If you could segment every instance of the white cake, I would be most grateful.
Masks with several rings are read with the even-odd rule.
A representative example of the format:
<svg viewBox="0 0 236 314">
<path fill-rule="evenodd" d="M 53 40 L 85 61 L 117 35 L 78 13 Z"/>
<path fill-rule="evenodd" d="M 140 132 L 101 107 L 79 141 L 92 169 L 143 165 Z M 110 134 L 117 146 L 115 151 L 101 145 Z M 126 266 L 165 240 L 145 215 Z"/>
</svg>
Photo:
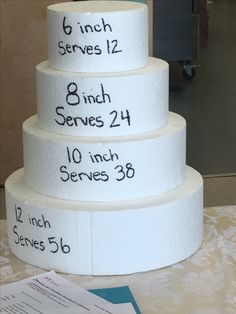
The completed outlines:
<svg viewBox="0 0 236 314">
<path fill-rule="evenodd" d="M 186 127 L 184 118 L 168 111 L 168 64 L 162 60 L 148 57 L 147 6 L 136 2 L 118 1 L 88 1 L 57 4 L 48 7 L 48 34 L 49 60 L 39 64 L 36 69 L 37 83 L 37 114 L 23 123 L 24 167 L 13 174 L 6 180 L 6 201 L 9 244 L 14 254 L 24 261 L 43 268 L 78 274 L 100 275 L 125 274 L 155 269 L 173 264 L 190 256 L 200 247 L 202 238 L 203 202 L 203 185 L 201 175 L 186 165 L 185 155 L 186 137 Z"/>
</svg>

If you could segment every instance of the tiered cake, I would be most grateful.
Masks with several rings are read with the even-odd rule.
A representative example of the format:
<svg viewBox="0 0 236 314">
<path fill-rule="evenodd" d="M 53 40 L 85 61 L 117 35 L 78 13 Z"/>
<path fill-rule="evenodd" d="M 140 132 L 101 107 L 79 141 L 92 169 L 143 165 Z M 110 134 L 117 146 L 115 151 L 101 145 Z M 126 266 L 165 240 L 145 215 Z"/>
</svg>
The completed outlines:
<svg viewBox="0 0 236 314">
<path fill-rule="evenodd" d="M 37 115 L 24 122 L 23 129 L 24 155 L 24 168 L 17 171 L 9 177 L 6 183 L 6 200 L 9 242 L 11 249 L 20 259 L 37 266 L 63 272 L 103 275 L 132 273 L 154 269 L 170 265 L 188 257 L 200 247 L 202 235 L 202 177 L 185 164 L 186 129 L 185 120 L 177 114 L 168 112 L 168 64 L 160 59 L 148 58 L 148 31 L 147 6 L 139 3 L 122 1 L 87 1 L 57 4 L 48 7 L 48 33 L 49 61 L 43 62 L 37 66 Z"/>
</svg>

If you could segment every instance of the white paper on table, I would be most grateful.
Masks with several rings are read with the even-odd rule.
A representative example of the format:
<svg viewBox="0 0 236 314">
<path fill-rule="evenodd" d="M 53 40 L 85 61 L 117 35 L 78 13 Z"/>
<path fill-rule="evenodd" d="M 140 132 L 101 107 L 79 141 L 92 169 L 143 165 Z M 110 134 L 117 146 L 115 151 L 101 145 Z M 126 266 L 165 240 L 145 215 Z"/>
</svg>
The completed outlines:
<svg viewBox="0 0 236 314">
<path fill-rule="evenodd" d="M 113 304 L 111 302 L 111 306 L 109 307 L 108 305 L 106 308 L 106 313 L 109 314 L 109 313 L 116 314 L 136 314 L 136 313 L 131 303 Z M 56 310 L 50 311 L 50 313 L 48 314 L 78 314 L 78 309 L 76 308 L 71 308 L 67 310 L 62 309 L 60 310 Z M 91 309 L 96 312 L 90 312 L 92 313 L 103 314 L 104 312 L 104 310 L 99 310 L 97 307 L 93 306 L 92 305 Z M 82 311 L 81 313 L 83 313 Z M 88 313 L 87 311 L 86 313 Z"/>
<path fill-rule="evenodd" d="M 18 282 L 9 284 L 1 287 L 1 302 L 0 313 L 13 313 L 20 314 L 24 313 L 31 314 L 51 314 L 58 313 L 96 314 L 104 313 L 107 314 L 118 314 L 122 313 L 129 314 L 135 313 L 133 309 L 131 310 L 130 304 L 124 304 L 122 310 L 118 306 L 107 301 L 100 297 L 93 294 L 58 275 L 54 272 L 48 272 Z"/>
</svg>

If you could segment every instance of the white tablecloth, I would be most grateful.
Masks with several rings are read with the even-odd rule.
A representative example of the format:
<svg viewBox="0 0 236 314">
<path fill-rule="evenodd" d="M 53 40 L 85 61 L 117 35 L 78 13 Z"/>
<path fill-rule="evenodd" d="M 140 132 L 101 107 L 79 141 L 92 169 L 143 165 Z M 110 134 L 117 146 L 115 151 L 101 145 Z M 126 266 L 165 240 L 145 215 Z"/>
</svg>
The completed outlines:
<svg viewBox="0 0 236 314">
<path fill-rule="evenodd" d="M 80 276 L 64 274 L 61 275 L 87 289 L 128 285 L 134 296 L 142 313 L 145 314 L 159 314 L 169 313 L 192 314 L 236 314 L 236 206 L 222 207 L 206 208 L 204 216 L 204 239 L 201 248 L 191 257 L 186 260 L 175 265 L 154 271 L 123 276 L 105 276 L 101 277 L 93 276 Z M 1 275 L 0 279 L 1 285 L 19 280 L 44 272 L 45 270 L 34 267 L 21 261 L 11 253 L 7 242 L 6 221 L 2 220 L 0 224 L 1 229 L 0 250 Z"/>
</svg>

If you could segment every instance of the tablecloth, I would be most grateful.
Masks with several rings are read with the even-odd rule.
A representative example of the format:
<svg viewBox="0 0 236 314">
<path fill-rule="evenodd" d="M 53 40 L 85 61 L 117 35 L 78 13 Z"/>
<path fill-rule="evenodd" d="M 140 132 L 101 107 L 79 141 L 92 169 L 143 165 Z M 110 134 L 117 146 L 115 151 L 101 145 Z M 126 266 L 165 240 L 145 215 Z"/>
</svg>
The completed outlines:
<svg viewBox="0 0 236 314">
<path fill-rule="evenodd" d="M 66 274 L 60 274 L 65 278 L 87 289 L 128 285 L 134 296 L 142 313 L 145 314 L 161 314 L 170 313 L 193 314 L 236 314 L 236 206 L 227 206 L 225 207 L 212 207 L 204 209 L 204 238 L 201 248 L 191 257 L 179 263 L 168 267 L 153 271 L 122 276 L 81 276 Z M 0 279 L 0 283 L 4 284 L 16 281 L 44 272 L 45 270 L 27 264 L 21 261 L 11 253 L 7 240 L 7 231 L 6 220 L 0 222 L 1 231 L 0 248 L 0 262 L 1 268 Z"/>
</svg>

